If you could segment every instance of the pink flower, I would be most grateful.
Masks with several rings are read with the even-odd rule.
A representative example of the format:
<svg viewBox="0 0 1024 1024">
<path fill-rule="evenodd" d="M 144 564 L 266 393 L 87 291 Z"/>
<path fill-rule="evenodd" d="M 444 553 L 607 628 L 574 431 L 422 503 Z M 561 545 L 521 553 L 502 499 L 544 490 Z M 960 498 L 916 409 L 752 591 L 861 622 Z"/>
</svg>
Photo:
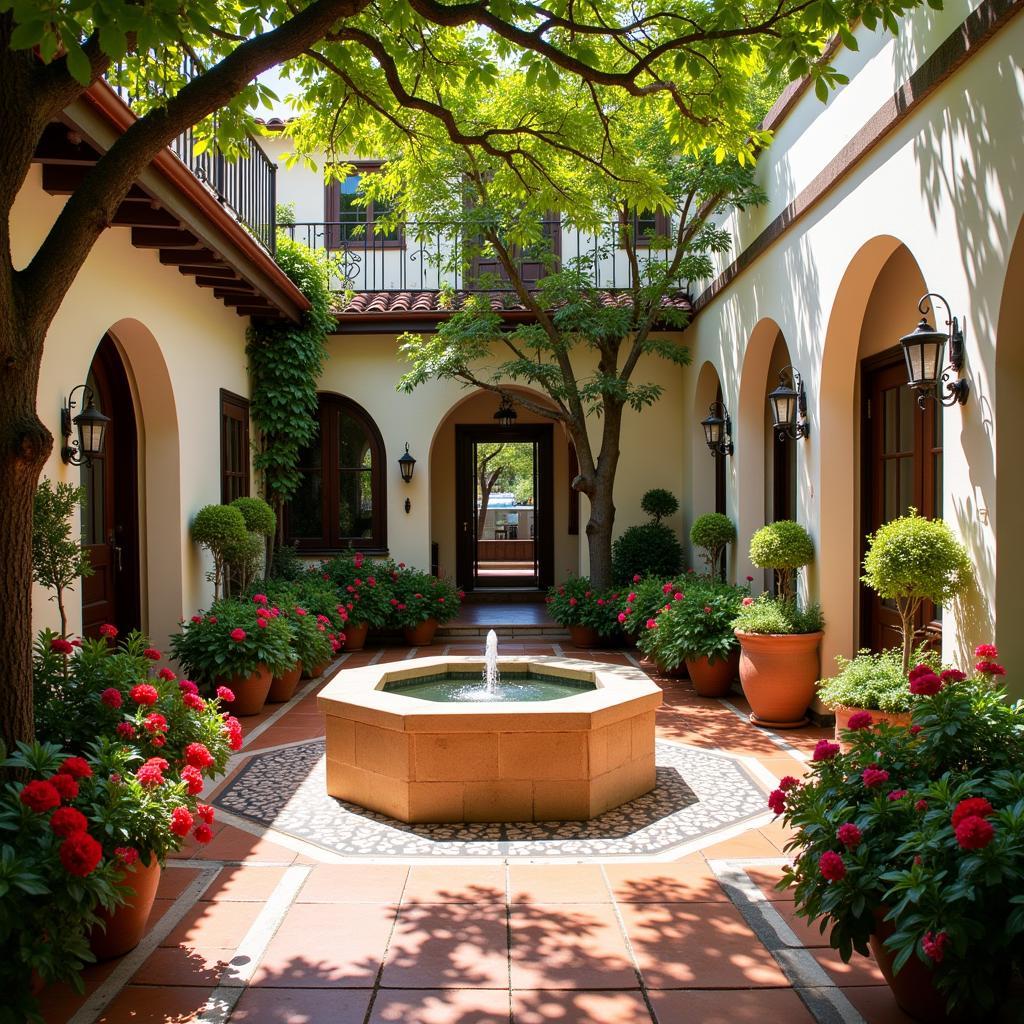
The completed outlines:
<svg viewBox="0 0 1024 1024">
<path fill-rule="evenodd" d="M 785 776 L 779 781 L 778 786 L 783 792 L 787 792 L 791 789 L 799 785 L 799 781 L 797 778 L 790 776 Z"/>
<path fill-rule="evenodd" d="M 861 774 L 862 781 L 865 787 L 870 788 L 874 788 L 889 780 L 889 773 L 885 770 L 872 766 L 864 769 Z"/>
<path fill-rule="evenodd" d="M 215 615 L 210 615 L 207 621 L 211 624 L 218 624 L 218 619 Z"/>
<path fill-rule="evenodd" d="M 146 648 L 143 652 L 144 657 L 150 660 L 157 661 L 161 659 L 162 655 L 160 651 L 154 648 Z"/>
<path fill-rule="evenodd" d="M 110 624 L 104 624 L 100 626 L 98 631 L 100 636 L 108 638 L 116 638 L 118 631 L 116 627 Z"/>
<path fill-rule="evenodd" d="M 981 661 L 976 666 L 976 670 L 981 674 L 997 676 L 1005 676 L 1006 672 L 1005 668 L 1001 665 L 991 661 Z"/>
<path fill-rule="evenodd" d="M 712 610 L 711 606 L 709 606 L 705 605 L 703 609 L 704 613 L 707 614 L 711 614 Z"/>
<path fill-rule="evenodd" d="M 964 681 L 967 677 L 965 673 L 957 669 L 947 669 L 941 673 L 940 678 L 943 683 L 954 683 Z"/>
<path fill-rule="evenodd" d="M 132 723 L 124 721 L 117 724 L 115 731 L 118 735 L 124 739 L 130 739 L 135 737 L 135 729 Z"/>
<path fill-rule="evenodd" d="M 205 702 L 197 693 L 187 692 L 182 693 L 182 701 L 185 706 L 194 711 L 200 712 L 205 709 Z"/>
<path fill-rule="evenodd" d="M 862 842 L 863 835 L 859 827 L 854 823 L 847 822 L 840 826 L 837 832 L 837 838 L 840 843 L 849 850 L 853 850 Z"/>
<path fill-rule="evenodd" d="M 155 704 L 159 698 L 159 694 L 156 688 L 150 684 L 142 683 L 134 686 L 129 690 L 129 695 L 133 701 L 137 704 L 145 706 L 151 706 Z"/>
<path fill-rule="evenodd" d="M 235 699 L 235 694 L 231 689 L 225 686 L 218 686 L 216 690 L 216 694 L 219 699 L 226 702 L 233 702 Z"/>
<path fill-rule="evenodd" d="M 641 582 L 641 578 L 642 578 L 640 574 L 634 574 L 633 579 L 632 577 L 632 582 L 637 583 Z"/>
<path fill-rule="evenodd" d="M 139 853 L 134 847 L 117 847 L 114 851 L 115 857 L 126 866 L 130 866 L 139 861 Z"/>
<path fill-rule="evenodd" d="M 604 599 L 599 598 L 597 601 L 597 605 L 603 607 L 605 603 Z"/>
<path fill-rule="evenodd" d="M 617 617 L 618 622 L 621 624 L 625 623 L 627 618 L 626 614 L 624 612 L 620 612 Z"/>
<path fill-rule="evenodd" d="M 268 605 L 268 599 L 267 595 L 260 593 L 253 595 L 252 602 L 262 605 Z"/>
<path fill-rule="evenodd" d="M 779 789 L 775 789 L 770 794 L 767 801 L 770 809 L 777 815 L 781 815 L 785 809 L 785 794 L 783 790 Z"/>
<path fill-rule="evenodd" d="M 994 828 L 985 818 L 977 816 L 970 816 L 964 818 L 954 829 L 956 839 L 961 848 L 971 850 L 982 849 L 989 845 L 994 837 Z"/>
<path fill-rule="evenodd" d="M 170 825 L 171 832 L 180 837 L 187 836 L 193 825 L 194 821 L 193 817 L 186 806 L 179 806 L 174 808 L 171 814 Z"/>
<path fill-rule="evenodd" d="M 182 679 L 178 681 L 179 690 L 184 693 L 198 694 L 198 686 L 193 681 L 186 679 Z"/>
<path fill-rule="evenodd" d="M 176 680 L 176 674 L 170 669 L 164 666 L 158 673 L 158 677 L 162 680 L 170 682 Z"/>
<path fill-rule="evenodd" d="M 897 789 L 890 791 L 887 795 L 887 799 L 890 801 L 897 801 L 907 796 L 908 790 L 904 789 Z"/>
<path fill-rule="evenodd" d="M 674 594 L 673 599 L 675 601 L 680 601 L 684 599 L 682 592 L 678 592 Z"/>
<path fill-rule="evenodd" d="M 122 707 L 123 701 L 122 695 L 116 688 L 110 687 L 101 692 L 100 697 L 101 703 L 110 708 L 114 709 L 118 709 Z"/>
<path fill-rule="evenodd" d="M 569 600 L 569 605 L 575 607 L 578 603 L 577 598 L 573 597 L 572 596 Z"/>
<path fill-rule="evenodd" d="M 649 618 L 646 622 L 646 628 L 649 630 L 655 629 L 657 625 L 657 621 L 653 618 Z"/>
<path fill-rule="evenodd" d="M 934 962 L 938 963 L 942 962 L 946 948 L 949 943 L 949 937 L 947 933 L 941 932 L 934 934 L 928 930 L 922 938 L 922 949 L 925 955 Z"/>
<path fill-rule="evenodd" d="M 841 855 L 833 851 L 825 851 L 821 856 L 819 860 L 819 871 L 824 878 L 829 881 L 840 881 L 846 876 L 846 867 Z"/>
<path fill-rule="evenodd" d="M 267 619 L 263 618 L 259 618 L 257 621 L 257 626 L 261 629 L 265 629 L 268 627 L 268 623 Z"/>
<path fill-rule="evenodd" d="M 749 596 L 743 598 L 742 603 L 743 607 L 748 607 L 754 604 L 754 599 Z"/>
<path fill-rule="evenodd" d="M 930 669 L 910 678 L 909 685 L 910 692 L 917 695 L 926 696 L 931 696 L 937 694 L 941 689 L 943 684 L 939 677 Z"/>
<path fill-rule="evenodd" d="M 850 717 L 847 724 L 847 728 L 854 731 L 870 727 L 873 723 L 874 719 L 870 712 L 863 710 L 854 713 Z"/>
<path fill-rule="evenodd" d="M 993 659 L 998 657 L 998 648 L 993 644 L 981 644 L 976 647 L 974 652 L 976 657 L 980 659 Z"/>
<path fill-rule="evenodd" d="M 233 641 L 240 643 L 246 639 L 246 633 L 244 629 L 240 628 L 236 628 L 231 631 L 230 636 Z"/>
<path fill-rule="evenodd" d="M 663 593 L 667 595 L 673 592 L 674 586 L 672 583 L 665 583 L 662 588 Z"/>
<path fill-rule="evenodd" d="M 824 761 L 834 759 L 840 752 L 840 745 L 823 738 L 817 742 L 812 755 L 812 761 Z"/>
<path fill-rule="evenodd" d="M 50 647 L 52 651 L 66 656 L 71 654 L 75 647 L 68 641 L 61 637 L 56 637 L 51 640 Z"/>
<path fill-rule="evenodd" d="M 194 742 L 187 745 L 184 752 L 186 762 L 191 765 L 199 769 L 203 769 L 212 766 L 216 761 L 209 751 L 205 744 L 198 742 Z"/>
<path fill-rule="evenodd" d="M 928 805 L 927 800 L 923 799 L 919 799 L 914 806 L 915 811 L 922 813 L 928 809 Z"/>
<path fill-rule="evenodd" d="M 627 597 L 627 603 L 633 603 L 637 598 L 636 592 L 630 592 Z"/>
</svg>

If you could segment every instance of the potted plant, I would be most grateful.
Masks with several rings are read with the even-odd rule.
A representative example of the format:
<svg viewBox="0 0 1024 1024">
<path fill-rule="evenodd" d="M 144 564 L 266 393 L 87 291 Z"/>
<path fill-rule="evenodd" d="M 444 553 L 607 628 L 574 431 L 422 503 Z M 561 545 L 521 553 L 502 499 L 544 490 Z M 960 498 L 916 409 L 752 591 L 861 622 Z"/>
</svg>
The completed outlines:
<svg viewBox="0 0 1024 1024">
<path fill-rule="evenodd" d="M 209 577 L 214 584 L 214 599 L 219 599 L 227 586 L 230 560 L 237 557 L 239 552 L 248 543 L 250 535 L 241 511 L 231 506 L 217 505 L 203 506 L 196 514 L 190 527 L 193 541 L 210 552 L 213 562 L 213 570 Z"/>
<path fill-rule="evenodd" d="M 251 601 L 226 599 L 214 603 L 207 614 L 195 614 L 170 641 L 173 655 L 193 678 L 212 687 L 222 684 L 233 693 L 234 699 L 224 703 L 232 714 L 244 716 L 258 715 L 266 699 L 273 675 L 293 666 L 296 659 L 291 643 L 291 631 L 278 612 Z"/>
<path fill-rule="evenodd" d="M 786 850 L 794 856 L 779 887 L 793 887 L 796 912 L 829 932 L 829 942 L 847 962 L 854 951 L 875 956 L 902 1009 L 921 1021 L 976 1020 L 999 1005 L 1012 971 L 1021 961 L 1024 905 L 1024 704 L 1008 702 L 1005 690 L 993 683 L 1003 672 L 992 645 L 982 645 L 974 677 L 952 669 L 937 674 L 925 663 L 912 670 L 907 686 L 916 695 L 910 728 L 875 723 L 869 711 L 852 720 L 844 735 L 848 750 L 824 739 L 818 742 L 807 776 L 782 779 L 768 803 L 794 832 Z"/>
<path fill-rule="evenodd" d="M 637 643 L 647 628 L 647 622 L 653 618 L 665 603 L 667 593 L 677 589 L 675 581 L 667 577 L 653 576 L 643 577 L 636 573 L 631 583 L 622 589 L 626 591 L 619 617 L 621 629 Z"/>
<path fill-rule="evenodd" d="M 707 513 L 694 520 L 690 532 L 690 541 L 699 552 L 702 560 L 707 567 L 707 575 L 714 576 L 720 569 L 724 575 L 725 567 L 722 555 L 727 547 L 736 541 L 736 529 L 731 519 L 720 513 Z"/>
<path fill-rule="evenodd" d="M 620 616 L 625 616 L 619 592 L 594 591 L 588 578 L 572 575 L 565 583 L 550 589 L 546 597 L 549 614 L 556 623 L 568 629 L 572 646 L 583 649 L 594 648 L 621 630 Z"/>
<path fill-rule="evenodd" d="M 401 566 L 392 571 L 391 623 L 402 630 L 406 644 L 417 647 L 429 645 L 432 641 L 438 625 L 451 620 L 459 613 L 461 595 L 449 581 L 409 567 Z"/>
<path fill-rule="evenodd" d="M 303 676 L 311 678 L 322 675 L 335 655 L 341 651 L 345 643 L 344 620 L 340 614 L 336 589 L 329 579 L 325 580 L 321 571 L 306 572 L 293 584 L 294 602 L 307 610 L 317 624 L 319 633 L 326 638 L 328 649 L 326 656 L 317 661 L 303 660 Z M 314 657 L 317 652 L 309 651 L 308 656 Z M 275 598 L 279 605 L 282 600 Z"/>
<path fill-rule="evenodd" d="M 367 562 L 361 552 L 336 556 L 323 566 L 321 573 L 335 585 L 338 599 L 336 610 L 344 625 L 344 649 L 350 651 L 361 650 L 365 644 L 368 631 L 371 627 L 381 629 L 390 621 L 393 575 L 398 570 L 386 563 Z"/>
<path fill-rule="evenodd" d="M 647 491 L 641 499 L 641 507 L 650 517 L 649 522 L 627 528 L 615 541 L 612 547 L 612 577 L 617 583 L 628 585 L 635 576 L 673 576 L 683 568 L 683 550 L 675 531 L 661 522 L 663 518 L 673 515 L 679 508 L 678 500 L 668 491 L 660 488 Z"/>
<path fill-rule="evenodd" d="M 927 599 L 938 605 L 947 604 L 964 591 L 972 577 L 972 567 L 966 548 L 955 538 L 946 521 L 924 518 L 911 508 L 908 514 L 886 523 L 870 536 L 862 580 L 882 598 L 894 601 L 900 616 L 902 640 L 902 671 L 907 674 L 916 637 L 915 620 L 922 602 Z"/>
<path fill-rule="evenodd" d="M 777 728 L 795 728 L 806 724 L 805 712 L 812 699 L 820 668 L 818 650 L 822 634 L 823 621 L 818 606 L 800 607 L 796 595 L 796 576 L 798 569 L 813 560 L 813 544 L 806 530 L 794 521 L 782 520 L 762 527 L 751 538 L 750 557 L 755 566 L 774 570 L 778 596 L 763 595 L 756 600 L 747 598 L 733 624 L 741 649 L 739 672 L 742 688 L 752 710 L 750 718 L 754 724 Z"/>
</svg>

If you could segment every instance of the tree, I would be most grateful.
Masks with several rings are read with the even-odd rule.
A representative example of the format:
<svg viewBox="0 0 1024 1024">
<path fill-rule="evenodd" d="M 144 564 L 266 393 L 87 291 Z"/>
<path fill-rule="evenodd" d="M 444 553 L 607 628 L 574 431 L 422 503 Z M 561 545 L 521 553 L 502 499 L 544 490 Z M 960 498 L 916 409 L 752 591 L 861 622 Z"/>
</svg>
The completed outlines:
<svg viewBox="0 0 1024 1024">
<path fill-rule="evenodd" d="M 533 459 L 532 446 L 524 443 L 503 443 L 492 442 L 478 445 L 476 470 L 478 495 L 477 534 L 478 539 L 482 538 L 491 494 L 497 486 L 510 489 L 519 503 L 533 498 Z"/>
<path fill-rule="evenodd" d="M 118 207 L 147 164 L 181 132 L 198 125 L 200 134 L 233 155 L 255 102 L 267 95 L 256 76 L 287 60 L 340 145 L 353 142 L 366 118 L 386 119 L 403 106 L 434 117 L 459 141 L 477 141 L 511 161 L 517 133 L 492 135 L 484 125 L 462 124 L 437 99 L 440 86 L 486 90 L 502 64 L 518 63 L 539 89 L 555 68 L 628 95 L 644 95 L 668 109 L 681 147 L 714 135 L 724 150 L 742 148 L 746 126 L 739 83 L 755 54 L 790 77 L 809 73 L 823 91 L 842 79 L 821 55 L 826 39 L 861 16 L 869 24 L 880 18 L 895 31 L 895 16 L 915 5 L 916 0 L 839 0 L 825 5 L 814 0 L 741 0 L 720 5 L 694 0 L 670 0 L 655 13 L 637 15 L 634 5 L 612 0 L 584 9 L 560 0 L 509 5 L 489 0 L 453 5 L 436 0 L 312 0 L 303 5 L 287 0 L 196 0 L 186 5 L 173 0 L 52 0 L 0 0 L 0 292 L 0 562 L 5 568 L 0 587 L 5 614 L 0 621 L 0 731 L 9 742 L 31 738 L 31 514 L 36 483 L 52 447 L 52 435 L 36 414 L 36 394 L 44 343 L 51 322 L 99 236 L 112 224 Z M 34 253 L 16 266 L 12 257 L 11 212 L 45 128 L 108 71 L 148 98 L 139 117 L 94 164 L 68 200 Z"/>
</svg>

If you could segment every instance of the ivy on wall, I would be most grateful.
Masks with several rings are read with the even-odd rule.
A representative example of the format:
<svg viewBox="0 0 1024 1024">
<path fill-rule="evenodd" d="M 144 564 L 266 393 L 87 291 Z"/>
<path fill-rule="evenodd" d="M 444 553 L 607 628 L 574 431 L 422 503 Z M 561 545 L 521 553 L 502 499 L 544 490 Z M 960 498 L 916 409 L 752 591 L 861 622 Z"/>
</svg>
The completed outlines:
<svg viewBox="0 0 1024 1024">
<path fill-rule="evenodd" d="M 247 334 L 247 352 L 251 382 L 251 413 L 258 435 L 254 464 L 262 475 L 264 496 L 278 514 L 278 533 L 281 528 L 281 509 L 299 487 L 298 461 L 301 450 L 314 440 L 317 430 L 317 385 L 326 355 L 326 338 L 335 321 L 331 310 L 330 261 L 324 252 L 316 252 L 281 233 L 277 240 L 276 261 L 312 304 L 299 324 L 286 323 L 251 326 Z"/>
</svg>

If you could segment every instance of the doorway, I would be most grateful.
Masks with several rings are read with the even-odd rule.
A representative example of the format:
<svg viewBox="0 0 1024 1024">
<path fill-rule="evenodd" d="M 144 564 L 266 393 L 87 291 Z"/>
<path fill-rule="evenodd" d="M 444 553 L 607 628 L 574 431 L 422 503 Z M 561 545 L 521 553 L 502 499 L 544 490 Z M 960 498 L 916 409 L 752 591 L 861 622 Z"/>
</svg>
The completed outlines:
<svg viewBox="0 0 1024 1024">
<path fill-rule="evenodd" d="M 141 627 L 138 519 L 138 477 L 137 434 L 133 401 L 125 367 L 113 339 L 107 334 L 98 346 L 87 378 L 95 406 L 109 418 L 103 452 L 81 467 L 83 544 L 90 558 L 94 574 L 82 580 L 82 633 L 94 638 L 103 623 L 114 624 L 122 634 Z"/>
<path fill-rule="evenodd" d="M 541 590 L 553 583 L 553 432 L 551 424 L 524 424 L 510 427 L 495 425 L 457 425 L 455 429 L 456 455 L 456 575 L 459 586 L 465 591 L 508 590 Z"/>
<path fill-rule="evenodd" d="M 901 350 L 894 349 L 862 362 L 862 539 L 861 561 L 866 553 L 868 535 L 884 524 L 907 513 L 911 506 L 927 517 L 942 518 L 942 409 L 937 402 L 927 400 L 921 410 L 915 392 L 906 386 L 907 374 Z M 861 644 L 877 652 L 901 644 L 899 616 L 894 601 L 882 599 L 861 584 Z M 940 643 L 942 608 L 923 601 L 915 626 L 924 641 Z"/>
</svg>

